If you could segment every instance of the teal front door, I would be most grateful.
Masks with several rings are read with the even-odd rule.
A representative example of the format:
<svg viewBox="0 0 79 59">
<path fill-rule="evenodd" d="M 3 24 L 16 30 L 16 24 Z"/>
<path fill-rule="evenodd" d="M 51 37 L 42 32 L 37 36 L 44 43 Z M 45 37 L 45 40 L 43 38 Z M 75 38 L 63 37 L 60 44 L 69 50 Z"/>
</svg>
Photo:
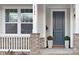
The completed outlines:
<svg viewBox="0 0 79 59">
<path fill-rule="evenodd" d="M 65 12 L 63 11 L 54 11 L 53 14 L 53 37 L 54 35 L 53 41 L 53 45 L 58 45 L 59 46 L 63 45 L 64 47 L 64 36 L 65 32 L 64 34 L 65 24 Z"/>
</svg>

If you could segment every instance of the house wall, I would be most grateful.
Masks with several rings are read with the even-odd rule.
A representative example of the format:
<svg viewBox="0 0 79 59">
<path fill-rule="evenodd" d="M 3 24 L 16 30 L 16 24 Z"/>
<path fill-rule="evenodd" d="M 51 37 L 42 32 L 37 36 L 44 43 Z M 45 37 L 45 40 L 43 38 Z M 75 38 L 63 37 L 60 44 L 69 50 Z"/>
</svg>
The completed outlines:
<svg viewBox="0 0 79 59">
<path fill-rule="evenodd" d="M 70 36 L 70 9 L 69 5 L 47 5 L 46 8 L 47 6 L 46 11 L 46 23 L 48 27 L 47 33 L 46 31 L 47 36 L 52 35 L 53 35 L 52 32 L 53 34 L 52 30 L 51 19 L 51 9 L 58 9 L 56 8 L 63 9 L 67 9 L 67 19 L 65 21 L 65 36 Z"/>
<path fill-rule="evenodd" d="M 0 35 L 2 32 L 2 27 L 3 29 L 2 24 L 2 8 L 0 6 Z"/>
</svg>

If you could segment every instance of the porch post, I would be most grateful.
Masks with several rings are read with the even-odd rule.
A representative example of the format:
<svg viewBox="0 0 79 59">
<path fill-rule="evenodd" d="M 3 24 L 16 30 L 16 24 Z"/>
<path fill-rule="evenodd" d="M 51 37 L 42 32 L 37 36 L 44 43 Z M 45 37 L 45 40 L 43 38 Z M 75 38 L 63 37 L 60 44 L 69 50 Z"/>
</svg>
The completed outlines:
<svg viewBox="0 0 79 59">
<path fill-rule="evenodd" d="M 47 44 L 46 40 L 47 42 L 46 35 L 46 5 L 44 3 L 43 8 L 43 13 L 44 11 L 43 16 L 43 35 L 45 39 L 43 40 L 45 40 L 44 43 L 44 47 L 48 46 L 47 45 Z"/>
<path fill-rule="evenodd" d="M 75 33 L 79 33 L 79 4 L 76 4 L 75 7 Z"/>
<path fill-rule="evenodd" d="M 79 50 L 79 4 L 76 4 L 75 7 L 75 27 L 74 40 L 74 48 Z"/>
<path fill-rule="evenodd" d="M 40 54 L 40 33 L 37 32 L 37 28 L 38 22 L 37 24 L 38 20 L 38 16 L 37 18 L 38 14 L 37 16 L 38 13 L 37 8 L 37 4 L 34 3 L 33 6 L 33 32 L 30 37 L 30 44 L 31 54 L 34 55 Z"/>
<path fill-rule="evenodd" d="M 37 17 L 38 19 L 37 14 L 38 14 L 37 11 L 37 4 L 33 4 L 33 33 L 37 33 L 37 19 L 38 21 Z"/>
<path fill-rule="evenodd" d="M 71 5 L 70 12 L 70 48 L 73 48 L 73 22 L 74 18 L 73 9 L 73 5 Z"/>
<path fill-rule="evenodd" d="M 76 4 L 75 7 L 75 27 L 74 40 L 74 52 L 78 54 L 79 54 L 79 4 Z"/>
</svg>

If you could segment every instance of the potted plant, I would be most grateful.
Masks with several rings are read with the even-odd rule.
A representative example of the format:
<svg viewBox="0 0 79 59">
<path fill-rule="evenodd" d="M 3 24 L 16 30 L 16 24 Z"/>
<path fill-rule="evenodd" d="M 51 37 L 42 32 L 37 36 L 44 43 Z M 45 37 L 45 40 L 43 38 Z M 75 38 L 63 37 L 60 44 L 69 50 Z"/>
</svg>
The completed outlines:
<svg viewBox="0 0 79 59">
<path fill-rule="evenodd" d="M 53 42 L 53 37 L 51 36 L 49 36 L 47 37 L 48 41 L 48 48 L 52 48 Z"/>
<path fill-rule="evenodd" d="M 69 44 L 70 38 L 69 36 L 66 36 L 64 37 L 65 41 L 65 48 L 69 48 Z"/>
</svg>

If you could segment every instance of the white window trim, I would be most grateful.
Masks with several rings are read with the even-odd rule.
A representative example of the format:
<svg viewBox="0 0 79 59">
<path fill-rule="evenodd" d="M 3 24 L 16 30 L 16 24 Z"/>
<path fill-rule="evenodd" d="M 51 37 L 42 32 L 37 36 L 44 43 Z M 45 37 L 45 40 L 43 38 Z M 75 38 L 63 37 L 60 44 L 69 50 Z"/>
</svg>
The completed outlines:
<svg viewBox="0 0 79 59">
<path fill-rule="evenodd" d="M 2 22 L 3 24 L 2 25 L 3 26 L 3 31 L 2 32 L 3 32 L 3 34 L 14 35 L 14 34 L 8 34 L 8 33 L 5 33 L 5 23 L 7 23 L 7 22 L 5 22 L 5 11 L 6 9 L 17 9 L 18 12 L 17 12 L 19 14 L 18 16 L 18 22 L 14 22 L 17 23 L 17 33 L 15 35 L 17 35 L 18 34 L 21 35 L 21 24 L 23 22 L 19 21 L 20 18 L 20 14 L 19 13 L 22 13 L 20 12 L 21 9 L 32 9 L 32 7 L 31 6 L 28 6 L 28 7 L 27 6 L 26 7 L 24 6 L 24 7 L 23 6 L 18 7 L 18 6 L 3 6 L 3 9 L 2 9 L 2 14 L 3 15 L 2 18 L 3 19 Z M 29 22 L 29 24 L 33 24 L 33 23 Z M 26 23 L 27 24 L 27 22 Z M 10 22 L 11 23 L 11 22 Z M 33 29 L 32 30 L 33 30 Z M 33 31 L 32 31 L 33 32 Z M 22 35 L 23 35 L 23 34 Z"/>
</svg>

